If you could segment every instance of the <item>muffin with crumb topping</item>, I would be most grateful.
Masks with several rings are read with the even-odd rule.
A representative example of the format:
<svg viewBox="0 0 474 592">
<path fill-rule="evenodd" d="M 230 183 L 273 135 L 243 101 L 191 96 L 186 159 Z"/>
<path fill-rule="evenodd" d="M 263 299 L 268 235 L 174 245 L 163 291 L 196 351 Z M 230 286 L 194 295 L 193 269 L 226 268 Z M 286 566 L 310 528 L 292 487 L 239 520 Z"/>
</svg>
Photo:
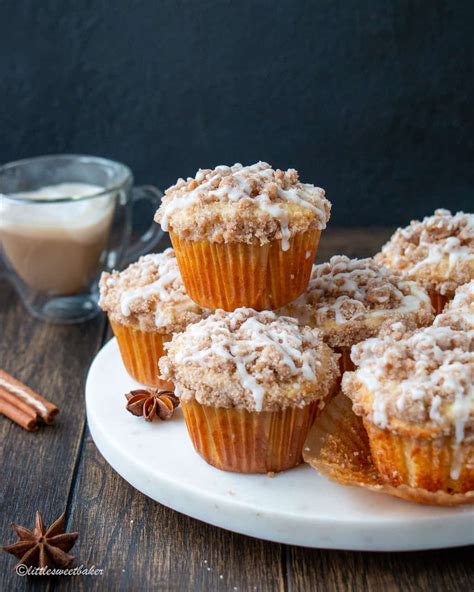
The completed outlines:
<svg viewBox="0 0 474 592">
<path fill-rule="evenodd" d="M 188 324 L 202 320 L 204 311 L 186 294 L 173 250 L 168 249 L 162 253 L 145 255 L 121 272 L 103 273 L 100 280 L 100 307 L 107 312 L 112 329 L 117 339 L 123 362 L 129 374 L 140 383 L 155 387 L 164 385 L 158 375 L 158 360 L 164 353 L 164 343 L 170 340 L 173 333 L 184 330 Z"/>
<path fill-rule="evenodd" d="M 250 473 L 262 473 L 280 471 L 296 466 L 302 459 L 302 448 L 308 432 L 316 416 L 321 410 L 339 374 L 336 354 L 322 341 L 318 330 L 299 326 L 296 320 L 277 316 L 272 312 L 257 312 L 251 309 L 242 308 L 230 313 L 220 310 L 177 335 L 166 345 L 167 355 L 160 360 L 159 365 L 164 378 L 174 383 L 176 393 L 180 398 L 188 430 L 196 450 L 209 463 L 223 470 Z"/>
<path fill-rule="evenodd" d="M 330 261 L 313 267 L 310 281 L 306 290 L 296 301 L 279 310 L 279 313 L 297 318 L 300 324 L 305 324 L 320 329 L 327 344 L 340 354 L 341 372 L 354 368 L 350 358 L 350 350 L 353 345 L 378 334 L 384 324 L 402 320 L 413 328 L 429 325 L 433 320 L 433 312 L 429 296 L 425 289 L 414 282 L 405 280 L 388 269 L 378 264 L 372 258 L 360 259 L 350 259 L 345 256 L 333 256 Z"/>
<path fill-rule="evenodd" d="M 380 263 L 387 266 L 407 279 L 415 280 L 429 291 L 436 313 L 440 313 L 445 305 L 453 296 L 456 289 L 474 278 L 474 214 L 459 212 L 454 215 L 448 210 L 438 208 L 432 216 L 426 217 L 421 221 L 412 221 L 408 227 L 397 230 L 375 259 Z"/>
<path fill-rule="evenodd" d="M 373 460 L 383 480 L 394 486 L 405 485 L 434 492 L 465 493 L 474 489 L 474 331 L 455 330 L 450 327 L 430 327 L 410 332 L 404 331 L 403 323 L 398 322 L 382 338 L 373 338 L 352 347 L 352 359 L 358 368 L 353 372 L 346 372 L 342 381 L 343 392 L 352 400 L 353 411 L 362 418 L 369 440 Z"/>
<path fill-rule="evenodd" d="M 306 288 L 321 232 L 325 228 L 330 216 L 330 204 L 323 189 L 299 181 L 296 169 L 275 170 L 267 163 L 259 162 L 250 166 L 219 166 L 214 169 L 199 170 L 194 178 L 181 179 L 167 190 L 155 218 L 165 231 L 169 231 L 186 289 L 191 298 L 205 308 L 219 308 L 230 311 L 243 306 L 261 310 L 267 309 L 274 310 L 297 298 Z"/>
</svg>

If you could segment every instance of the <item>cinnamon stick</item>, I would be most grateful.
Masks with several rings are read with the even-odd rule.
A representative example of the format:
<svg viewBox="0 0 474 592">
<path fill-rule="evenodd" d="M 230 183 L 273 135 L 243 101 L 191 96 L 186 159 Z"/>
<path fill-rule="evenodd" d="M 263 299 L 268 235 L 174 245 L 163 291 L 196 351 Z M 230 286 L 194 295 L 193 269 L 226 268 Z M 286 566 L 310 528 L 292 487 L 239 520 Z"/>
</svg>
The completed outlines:
<svg viewBox="0 0 474 592">
<path fill-rule="evenodd" d="M 34 391 L 29 387 L 18 380 L 3 370 L 0 369 L 0 387 L 7 390 L 20 401 L 20 400 L 25 403 L 35 411 L 43 420 L 47 424 L 52 424 L 59 411 L 58 407 Z"/>
<path fill-rule="evenodd" d="M 36 410 L 31 407 L 26 403 L 14 395 L 6 389 L 0 386 L 0 400 L 4 401 L 13 406 L 17 408 L 24 413 L 29 416 L 36 421 L 38 420 L 38 414 Z"/>
<path fill-rule="evenodd" d="M 16 423 L 24 429 L 33 432 L 38 430 L 37 419 L 36 414 L 33 418 L 30 413 L 27 413 L 15 405 L 12 404 L 0 396 L 0 413 L 1 413 Z"/>
</svg>

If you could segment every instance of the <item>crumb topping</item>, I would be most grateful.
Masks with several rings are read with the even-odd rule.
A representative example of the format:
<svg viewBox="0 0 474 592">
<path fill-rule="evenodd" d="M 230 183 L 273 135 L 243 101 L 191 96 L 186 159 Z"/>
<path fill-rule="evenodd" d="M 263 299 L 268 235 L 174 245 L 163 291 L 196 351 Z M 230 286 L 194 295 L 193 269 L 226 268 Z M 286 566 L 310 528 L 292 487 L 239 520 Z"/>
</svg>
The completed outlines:
<svg viewBox="0 0 474 592">
<path fill-rule="evenodd" d="M 301 324 L 306 324 L 321 329 L 327 342 L 333 347 L 346 347 L 377 334 L 384 322 L 399 320 L 413 320 L 416 327 L 432 323 L 433 316 L 430 299 L 426 291 L 414 282 L 405 280 L 377 263 L 372 258 L 360 259 L 351 259 L 345 256 L 339 255 L 331 258 L 329 262 L 313 266 L 311 278 L 306 292 L 294 302 L 281 309 L 280 313 L 296 317 Z"/>
<path fill-rule="evenodd" d="M 429 327 L 409 333 L 403 333 L 403 324 L 397 324 L 390 333 L 381 338 L 373 338 L 353 346 L 351 356 L 358 369 L 344 374 L 342 386 L 344 393 L 352 399 L 354 412 L 367 418 L 372 422 L 382 428 L 394 429 L 401 428 L 401 423 L 415 424 L 442 433 L 455 433 L 457 443 L 463 442 L 467 429 L 472 429 L 474 418 L 474 331 L 456 331 L 448 327 Z"/>
<path fill-rule="evenodd" d="M 274 170 L 265 161 L 248 166 L 238 163 L 232 166 L 219 166 L 214 169 L 201 169 L 197 171 L 195 178 L 181 179 L 166 191 L 155 218 L 165 231 L 177 233 L 181 238 L 191 240 L 209 240 L 213 242 L 236 242 L 265 244 L 274 239 L 281 239 L 283 251 L 289 249 L 289 240 L 294 234 L 312 229 L 324 229 L 330 217 L 330 202 L 326 199 L 324 190 L 313 185 L 300 182 L 296 169 Z"/>
<path fill-rule="evenodd" d="M 137 327 L 145 331 L 153 331 L 166 334 L 181 331 L 189 324 L 202 320 L 204 311 L 186 294 L 173 249 L 167 249 L 163 253 L 145 255 L 121 272 L 103 273 L 100 280 L 100 307 L 110 315 L 116 322 Z"/>
<path fill-rule="evenodd" d="M 337 362 L 338 357 L 323 343 L 317 330 L 298 326 L 296 320 L 277 316 L 272 312 L 258 312 L 244 307 L 230 313 L 220 310 L 198 323 L 190 326 L 166 345 L 167 355 L 159 361 L 162 377 L 175 383 L 176 392 L 184 400 L 196 399 L 200 404 L 226 408 L 237 407 L 255 411 L 284 409 L 289 406 L 303 406 L 313 401 L 324 399 L 329 393 L 339 373 Z"/>
<path fill-rule="evenodd" d="M 457 310 L 472 310 L 474 306 L 474 278 L 473 280 L 458 288 L 455 293 L 454 298 L 446 305 L 445 312 Z"/>
<path fill-rule="evenodd" d="M 472 281 L 458 288 L 455 293 L 454 297 L 446 306 L 442 314 L 438 315 L 434 322 L 434 326 L 447 326 L 457 330 L 474 330 L 474 279 Z"/>
<path fill-rule="evenodd" d="M 474 275 L 474 214 L 459 212 L 454 215 L 448 210 L 438 208 L 432 216 L 426 217 L 421 221 L 412 221 L 408 227 L 397 230 L 375 258 L 380 263 L 388 266 L 408 279 L 415 279 L 424 285 L 427 289 L 439 291 L 443 295 L 451 295 L 457 287 L 471 280 Z"/>
</svg>

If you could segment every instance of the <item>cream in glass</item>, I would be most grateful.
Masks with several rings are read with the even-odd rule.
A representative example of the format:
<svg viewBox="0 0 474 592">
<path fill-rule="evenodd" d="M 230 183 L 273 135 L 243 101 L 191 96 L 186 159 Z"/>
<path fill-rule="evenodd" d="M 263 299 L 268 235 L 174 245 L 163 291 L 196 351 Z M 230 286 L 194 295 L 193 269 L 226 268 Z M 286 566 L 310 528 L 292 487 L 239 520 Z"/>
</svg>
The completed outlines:
<svg viewBox="0 0 474 592">
<path fill-rule="evenodd" d="M 85 196 L 100 194 L 104 190 L 102 186 L 86 183 L 72 182 L 44 186 L 32 191 L 18 192 L 0 200 L 0 241 L 11 265 L 22 280 L 33 289 L 52 294 L 70 295 L 84 290 L 97 275 L 101 256 L 107 244 L 114 210 L 114 196 L 109 194 L 93 199 L 84 199 Z M 69 201 L 57 201 L 67 197 Z M 43 207 L 37 207 L 40 201 Z"/>
</svg>

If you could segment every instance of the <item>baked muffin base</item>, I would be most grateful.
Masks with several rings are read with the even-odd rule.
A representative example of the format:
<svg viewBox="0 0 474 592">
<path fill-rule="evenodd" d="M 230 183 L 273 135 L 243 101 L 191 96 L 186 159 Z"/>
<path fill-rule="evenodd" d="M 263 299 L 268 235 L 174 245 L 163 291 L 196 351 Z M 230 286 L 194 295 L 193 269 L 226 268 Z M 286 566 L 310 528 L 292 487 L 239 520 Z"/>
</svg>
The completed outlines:
<svg viewBox="0 0 474 592">
<path fill-rule="evenodd" d="M 114 321 L 109 318 L 112 329 L 117 340 L 123 363 L 130 376 L 143 385 L 154 387 L 169 387 L 169 383 L 159 379 L 158 360 L 165 354 L 164 343 L 171 339 L 171 335 L 154 332 L 146 332 Z"/>
<path fill-rule="evenodd" d="M 440 490 L 458 493 L 464 493 L 470 490 L 474 490 L 474 444 L 463 443 L 457 447 L 454 436 L 444 436 L 428 440 L 400 435 L 389 430 L 380 428 L 368 421 L 362 420 L 367 432 L 372 458 L 377 469 L 383 480 L 390 485 L 397 486 L 404 484 L 409 486 L 422 488 L 432 492 Z M 460 469 L 459 479 L 453 479 L 451 475 L 452 469 L 458 465 Z"/>
<path fill-rule="evenodd" d="M 372 491 L 386 494 L 417 503 L 436 505 L 454 505 L 474 503 L 474 490 L 458 493 L 440 490 L 430 491 L 421 487 L 413 487 L 405 484 L 397 486 L 386 483 L 378 471 L 371 454 L 368 435 L 361 419 L 353 413 L 351 400 L 341 393 L 328 403 L 310 431 L 303 450 L 303 459 L 321 474 L 341 484 L 363 487 Z"/>
<path fill-rule="evenodd" d="M 170 233 L 171 238 L 187 293 L 194 301 L 203 307 L 212 309 L 219 308 L 230 311 L 240 307 L 248 307 L 257 310 L 274 310 L 294 300 L 304 292 L 308 283 L 314 258 L 321 234 L 321 230 L 311 230 L 290 238 L 288 251 L 282 251 L 281 240 L 276 240 L 264 245 L 254 245 L 242 243 L 215 243 L 207 241 L 193 241 L 180 239 L 176 234 Z"/>
<path fill-rule="evenodd" d="M 279 411 L 250 412 L 244 409 L 232 408 L 218 408 L 201 405 L 195 400 L 181 402 L 187 428 L 196 451 L 210 464 L 222 470 L 243 473 L 258 473 L 279 472 L 296 466 L 302 462 L 302 448 L 307 435 L 320 409 L 320 402 L 316 401 L 302 408 L 292 407 Z"/>
</svg>

